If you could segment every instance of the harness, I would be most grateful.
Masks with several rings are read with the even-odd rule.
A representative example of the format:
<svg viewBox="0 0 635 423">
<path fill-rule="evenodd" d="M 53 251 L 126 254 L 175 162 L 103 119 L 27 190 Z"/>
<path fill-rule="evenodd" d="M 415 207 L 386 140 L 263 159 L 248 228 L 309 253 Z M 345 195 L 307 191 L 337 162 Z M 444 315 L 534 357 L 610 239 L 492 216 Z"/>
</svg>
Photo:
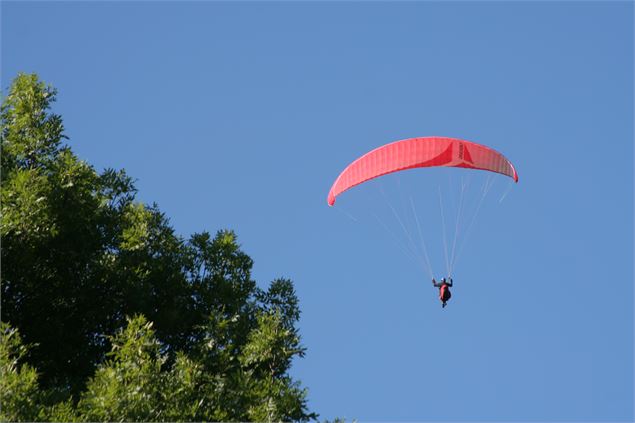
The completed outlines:
<svg viewBox="0 0 635 423">
<path fill-rule="evenodd" d="M 440 292 L 439 297 L 441 301 L 448 301 L 451 297 L 451 293 L 447 284 L 443 284 L 440 288 Z"/>
</svg>

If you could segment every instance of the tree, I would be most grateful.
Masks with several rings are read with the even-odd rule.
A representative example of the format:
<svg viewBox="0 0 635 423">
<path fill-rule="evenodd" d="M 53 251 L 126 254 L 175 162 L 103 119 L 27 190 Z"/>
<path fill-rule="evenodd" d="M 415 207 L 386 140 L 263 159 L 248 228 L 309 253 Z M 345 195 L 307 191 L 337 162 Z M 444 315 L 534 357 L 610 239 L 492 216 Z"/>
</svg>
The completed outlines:
<svg viewBox="0 0 635 423">
<path fill-rule="evenodd" d="M 178 236 L 156 204 L 148 205 L 135 201 L 136 187 L 124 170 L 107 169 L 100 173 L 74 155 L 70 148 L 62 143 L 65 138 L 61 116 L 49 112 L 57 92 L 33 75 L 20 74 L 13 82 L 0 110 L 2 155 L 0 235 L 2 239 L 2 320 L 18 329 L 28 347 L 21 356 L 26 364 L 39 372 L 39 378 L 20 376 L 26 387 L 40 386 L 42 393 L 37 417 L 25 413 L 27 419 L 81 420 L 122 419 L 151 420 L 309 420 L 317 416 L 307 410 L 306 391 L 287 375 L 294 357 L 304 356 L 297 327 L 300 311 L 291 280 L 274 280 L 266 291 L 259 289 L 251 276 L 252 260 L 241 248 L 232 230 L 195 233 L 187 239 Z"/>
</svg>

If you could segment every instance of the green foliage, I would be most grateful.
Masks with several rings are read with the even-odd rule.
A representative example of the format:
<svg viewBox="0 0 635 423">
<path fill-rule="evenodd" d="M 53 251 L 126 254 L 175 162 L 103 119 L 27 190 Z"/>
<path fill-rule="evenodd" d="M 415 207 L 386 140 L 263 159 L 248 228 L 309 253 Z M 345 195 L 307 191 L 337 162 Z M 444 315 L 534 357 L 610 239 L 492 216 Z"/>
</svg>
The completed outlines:
<svg viewBox="0 0 635 423">
<path fill-rule="evenodd" d="M 152 329 L 152 324 L 140 316 L 130 320 L 127 328 L 113 338 L 113 348 L 108 361 L 99 367 L 95 375 L 90 381 L 77 406 L 84 419 L 90 421 L 159 421 L 162 407 L 161 396 L 161 367 L 164 361 L 160 353 L 160 345 Z"/>
<path fill-rule="evenodd" d="M 276 312 L 275 314 L 267 313 L 260 313 L 257 317 L 257 327 L 250 333 L 248 341 L 243 350 L 241 357 L 241 363 L 255 372 L 263 374 L 271 378 L 279 377 L 288 369 L 292 356 L 304 354 L 304 349 L 299 346 L 299 339 L 297 335 L 294 331 L 284 327 L 280 313 Z"/>
<path fill-rule="evenodd" d="M 17 330 L 10 328 L 6 323 L 0 323 L 1 336 L 0 341 L 0 421 L 31 421 L 36 419 L 40 410 L 38 394 L 37 375 L 35 369 L 27 364 L 22 363 L 23 359 L 29 349 L 22 344 L 21 338 Z"/>
<path fill-rule="evenodd" d="M 213 420 L 204 418 L 210 416 L 210 405 L 214 403 L 214 395 L 207 391 L 214 387 L 213 382 L 205 372 L 203 367 L 200 363 L 196 362 L 183 353 L 179 353 L 171 369 L 165 376 L 163 384 L 163 410 L 162 419 L 166 421 L 192 421 Z"/>
<path fill-rule="evenodd" d="M 56 403 L 49 407 L 43 408 L 35 421 L 64 422 L 77 422 L 81 421 L 78 413 L 72 401 L 69 399 L 67 400 Z"/>
<path fill-rule="evenodd" d="M 11 88 L 0 109 L 0 115 L 2 119 L 2 166 L 4 174 L 13 169 L 23 169 L 44 168 L 54 160 L 59 149 L 62 138 L 64 138 L 62 121 L 59 115 L 49 113 L 49 109 L 56 96 L 56 90 L 40 81 L 36 75 L 30 75 L 20 74 L 13 82 Z"/>
<path fill-rule="evenodd" d="M 251 277 L 252 259 L 242 251 L 234 231 L 202 232 L 185 239 L 175 234 L 166 216 L 156 206 L 135 202 L 136 189 L 131 178 L 122 170 L 107 169 L 99 173 L 61 143 L 65 139 L 61 117 L 49 112 L 57 91 L 39 81 L 36 75 L 20 74 L 14 81 L 0 111 L 2 154 L 0 235 L 2 239 L 2 317 L 9 325 L 3 326 L 2 353 L 2 416 L 10 420 L 94 421 L 118 420 L 157 421 L 278 421 L 315 419 L 316 415 L 308 411 L 305 391 L 288 374 L 293 358 L 305 355 L 296 326 L 301 313 L 291 280 L 279 279 L 262 291 Z M 13 327 L 31 348 L 25 348 Z"/>
<path fill-rule="evenodd" d="M 277 310 L 275 313 L 260 313 L 257 317 L 258 326 L 251 333 L 241 355 L 240 360 L 252 382 L 252 388 L 256 400 L 249 406 L 247 416 L 249 421 L 290 421 L 301 420 L 307 417 L 316 418 L 317 415 L 306 416 L 304 412 L 306 408 L 306 391 L 302 389 L 285 374 L 290 365 L 292 357 L 304 355 L 304 349 L 300 346 L 298 334 L 293 330 L 285 327 L 283 318 Z"/>
<path fill-rule="evenodd" d="M 152 216 L 151 212 L 142 204 L 130 204 L 123 215 L 124 221 L 124 225 L 122 232 L 120 246 L 121 250 L 134 251 L 146 248 L 150 237 L 150 227 Z"/>
</svg>

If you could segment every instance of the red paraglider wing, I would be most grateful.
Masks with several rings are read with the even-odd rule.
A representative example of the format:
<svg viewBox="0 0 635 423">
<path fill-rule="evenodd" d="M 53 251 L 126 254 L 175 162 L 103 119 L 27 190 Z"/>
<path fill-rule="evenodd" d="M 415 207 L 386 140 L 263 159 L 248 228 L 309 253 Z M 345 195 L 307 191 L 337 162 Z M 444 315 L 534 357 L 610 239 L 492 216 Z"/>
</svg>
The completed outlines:
<svg viewBox="0 0 635 423">
<path fill-rule="evenodd" d="M 422 137 L 398 141 L 382 146 L 367 153 L 350 164 L 338 177 L 329 192 L 327 201 L 330 206 L 334 204 L 337 196 L 343 192 L 357 185 L 369 180 L 386 174 L 408 169 L 420 167 L 434 167 L 438 166 L 470 168 L 490 171 L 511 177 L 518 183 L 518 175 L 513 165 L 500 153 L 488 147 L 475 143 L 459 139 L 443 137 Z"/>
</svg>

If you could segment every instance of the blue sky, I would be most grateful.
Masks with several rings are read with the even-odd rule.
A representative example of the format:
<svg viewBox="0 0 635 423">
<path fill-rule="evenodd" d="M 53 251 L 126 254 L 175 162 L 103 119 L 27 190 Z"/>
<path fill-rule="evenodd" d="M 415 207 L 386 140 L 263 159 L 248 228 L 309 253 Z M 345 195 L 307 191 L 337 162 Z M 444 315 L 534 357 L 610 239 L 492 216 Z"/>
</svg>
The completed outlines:
<svg viewBox="0 0 635 423">
<path fill-rule="evenodd" d="M 631 2 L 253 2 L 3 2 L 2 7 L 2 86 L 5 90 L 18 71 L 34 72 L 60 90 L 55 112 L 62 113 L 73 150 L 97 168 L 125 168 L 137 181 L 140 201 L 157 202 L 183 236 L 202 230 L 235 229 L 245 251 L 255 260 L 253 275 L 261 286 L 280 276 L 294 279 L 303 312 L 300 325 L 307 356 L 294 364 L 293 375 L 309 388 L 309 406 L 324 418 L 342 417 L 367 421 L 633 421 L 633 6 Z M 408 171 L 342 194 L 334 209 L 326 205 L 326 193 L 339 172 L 352 160 L 374 147 L 399 139 L 428 135 L 459 137 L 486 144 L 504 153 L 517 167 L 521 181 L 499 202 L 509 186 L 503 177 L 496 178 L 454 272 L 456 286 L 449 307 L 441 310 L 427 273 L 415 266 L 372 217 L 373 213 L 399 233 L 380 191 L 397 207 L 411 195 L 425 229 L 433 268 L 440 278 L 443 267 L 438 191 L 442 190 L 450 214 L 459 178 L 469 178 L 476 194 L 484 179 L 470 171 Z"/>
</svg>

